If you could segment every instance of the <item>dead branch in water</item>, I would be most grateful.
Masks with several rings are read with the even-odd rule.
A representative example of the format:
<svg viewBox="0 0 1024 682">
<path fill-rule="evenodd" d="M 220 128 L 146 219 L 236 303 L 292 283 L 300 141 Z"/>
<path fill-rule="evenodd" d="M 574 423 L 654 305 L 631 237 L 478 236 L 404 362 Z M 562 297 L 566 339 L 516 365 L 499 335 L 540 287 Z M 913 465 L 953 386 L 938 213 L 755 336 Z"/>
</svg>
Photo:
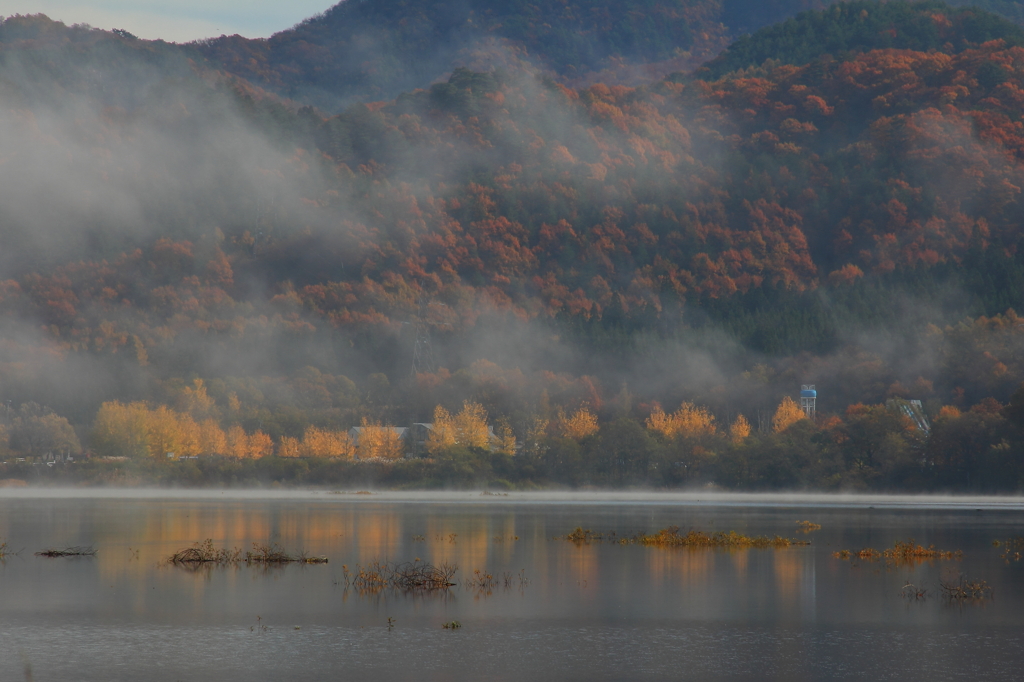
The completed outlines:
<svg viewBox="0 0 1024 682">
<path fill-rule="evenodd" d="M 944 598 L 956 601 L 965 601 L 970 600 L 979 601 L 989 598 L 993 591 L 986 581 L 968 579 L 963 573 L 955 572 L 955 575 L 945 575 L 940 581 L 940 589 Z"/>
<path fill-rule="evenodd" d="M 216 549 L 211 538 L 201 543 L 197 542 L 190 548 L 177 552 L 168 558 L 168 562 L 174 564 L 196 566 L 207 564 L 214 565 L 222 565 L 235 564 L 240 561 L 241 549 Z"/>
</svg>

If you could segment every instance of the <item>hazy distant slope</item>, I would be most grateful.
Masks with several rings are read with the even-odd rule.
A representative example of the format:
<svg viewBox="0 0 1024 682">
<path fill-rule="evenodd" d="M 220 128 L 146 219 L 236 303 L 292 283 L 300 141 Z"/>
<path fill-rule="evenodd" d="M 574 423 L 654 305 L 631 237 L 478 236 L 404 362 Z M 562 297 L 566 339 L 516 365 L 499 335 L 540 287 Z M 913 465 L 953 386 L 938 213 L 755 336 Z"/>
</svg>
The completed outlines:
<svg viewBox="0 0 1024 682">
<path fill-rule="evenodd" d="M 676 58 L 694 49 L 719 51 L 729 36 L 746 29 L 753 19 L 755 28 L 784 18 L 801 10 L 828 5 L 828 0 L 779 0 L 767 3 L 732 0 L 576 0 L 558 3 L 484 0 L 470 0 L 454 3 L 431 0 L 349 0 L 266 40 L 248 40 L 235 35 L 199 42 L 199 51 L 225 69 L 290 97 L 314 102 L 330 110 L 347 103 L 388 98 L 406 90 L 424 86 L 451 70 L 456 59 L 471 60 L 464 52 L 479 48 L 491 52 L 506 50 L 512 59 L 526 58 L 562 77 L 575 78 L 619 64 L 650 63 Z M 722 21 L 741 21 L 735 27 Z"/>
<path fill-rule="evenodd" d="M 769 59 L 786 64 L 804 64 L 823 54 L 839 55 L 845 53 L 890 48 L 956 53 L 991 40 L 1003 40 L 1008 45 L 1024 45 L 1024 29 L 993 14 L 972 8 L 951 9 L 948 5 L 936 1 L 908 2 L 901 0 L 884 3 L 860 0 L 855 2 L 839 3 L 822 12 L 806 12 L 781 23 L 763 29 L 750 36 L 741 37 L 719 56 L 706 65 L 707 75 L 717 77 L 738 69 L 759 65 Z"/>
<path fill-rule="evenodd" d="M 38 15 L 10 17 L 0 23 L 0 243 L 0 279 L 71 259 L 116 256 L 155 237 L 193 238 L 217 225 L 228 226 L 246 213 L 256 197 L 261 176 L 295 148 L 280 144 L 287 131 L 279 122 L 297 116 L 275 100 L 233 77 L 196 64 L 179 46 L 158 41 L 146 41 L 80 26 L 71 27 Z"/>
</svg>

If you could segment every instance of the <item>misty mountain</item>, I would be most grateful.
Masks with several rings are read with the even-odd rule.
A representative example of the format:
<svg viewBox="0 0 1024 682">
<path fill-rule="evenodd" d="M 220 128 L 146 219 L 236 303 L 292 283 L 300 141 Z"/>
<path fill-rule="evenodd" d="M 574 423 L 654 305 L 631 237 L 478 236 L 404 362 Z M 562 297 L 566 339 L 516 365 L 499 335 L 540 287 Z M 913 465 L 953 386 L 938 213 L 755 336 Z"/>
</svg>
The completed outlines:
<svg viewBox="0 0 1024 682">
<path fill-rule="evenodd" d="M 655 81 L 673 71 L 689 70 L 716 55 L 737 38 L 805 11 L 828 7 L 834 0 L 578 0 L 567 3 L 496 2 L 489 0 L 438 2 L 431 0 L 348 0 L 268 39 L 246 39 L 236 35 L 200 41 L 193 47 L 219 67 L 280 95 L 334 112 L 352 103 L 390 99 L 405 91 L 426 87 L 460 67 L 481 71 L 495 68 L 540 70 L 572 86 L 596 82 L 630 84 Z M 867 49 L 898 44 L 915 49 L 924 44 L 907 42 L 922 30 L 908 17 L 890 13 L 868 32 L 843 37 L 844 45 L 829 45 L 827 49 Z M 1024 21 L 1024 6 L 1017 0 L 959 0 L 950 4 L 979 6 L 1018 22 Z M 729 51 L 729 64 L 767 58 L 742 41 Z M 903 35 L 879 39 L 878 31 L 896 22 L 903 26 Z M 776 48 L 807 56 L 810 47 L 791 43 Z M 912 11 L 919 17 L 931 10 L 923 7 Z M 799 38 L 817 45 L 817 39 L 803 34 Z"/>
<path fill-rule="evenodd" d="M 183 405 L 202 379 L 211 416 L 275 439 L 300 437 L 311 423 L 346 429 L 365 417 L 391 422 L 427 419 L 439 403 L 455 411 L 467 397 L 515 421 L 590 405 L 602 419 L 647 417 L 655 402 L 699 401 L 730 424 L 739 412 L 765 425 L 781 397 L 803 382 L 821 383 L 823 413 L 896 396 L 929 400 L 929 409 L 1010 399 L 1024 374 L 1024 326 L 1011 308 L 1024 308 L 1024 252 L 1019 221 L 1024 173 L 1024 61 L 1014 25 L 978 11 L 893 2 L 829 8 L 751 36 L 736 71 L 680 73 L 650 83 L 570 86 L 524 60 L 500 69 L 455 68 L 444 80 L 330 116 L 267 92 L 188 48 L 31 17 L 10 18 L 0 27 L 0 394 L 50 407 L 77 425 L 89 424 L 104 401 Z M 787 25 L 805 38 L 787 44 Z M 803 26 L 824 37 L 816 47 Z"/>
<path fill-rule="evenodd" d="M 650 81 L 670 71 L 693 66 L 715 55 L 738 33 L 778 21 L 799 11 L 828 4 L 819 0 L 785 0 L 769 3 L 746 0 L 577 0 L 566 3 L 497 2 L 490 0 L 439 2 L 432 0 L 352 0 L 339 3 L 322 13 L 265 40 L 223 36 L 197 43 L 195 49 L 222 68 L 288 98 L 314 104 L 329 112 L 355 102 L 389 99 L 404 91 L 426 87 L 459 66 L 482 70 L 523 66 L 542 70 L 568 82 L 616 78 L 642 75 L 632 67 L 661 64 L 643 75 Z"/>
</svg>

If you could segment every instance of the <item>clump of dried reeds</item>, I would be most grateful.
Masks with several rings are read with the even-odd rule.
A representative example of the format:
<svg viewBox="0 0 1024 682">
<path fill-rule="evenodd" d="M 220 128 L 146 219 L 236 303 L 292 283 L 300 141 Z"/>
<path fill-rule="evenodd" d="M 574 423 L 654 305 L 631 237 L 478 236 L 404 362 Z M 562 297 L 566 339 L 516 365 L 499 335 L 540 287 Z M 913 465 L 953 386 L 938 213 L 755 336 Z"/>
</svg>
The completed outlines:
<svg viewBox="0 0 1024 682">
<path fill-rule="evenodd" d="M 388 589 L 395 589 L 408 591 L 421 590 L 425 591 L 446 590 L 455 585 L 454 578 L 458 569 L 457 565 L 445 563 L 435 565 L 418 560 L 412 562 L 398 563 L 376 560 L 365 566 L 357 565 L 354 571 L 350 571 L 346 565 L 342 567 L 346 584 L 358 589 L 372 592 Z"/>
<path fill-rule="evenodd" d="M 798 528 L 798 532 L 805 533 L 809 533 L 821 529 L 821 525 L 807 520 L 804 521 L 798 521 L 797 524 Z"/>
<path fill-rule="evenodd" d="M 633 536 L 620 539 L 620 544 L 637 544 L 646 546 L 704 548 L 730 548 L 734 549 L 753 548 L 785 548 L 795 545 L 806 545 L 810 543 L 782 537 L 748 536 L 731 531 L 710 534 L 695 530 L 691 530 L 685 534 L 680 534 L 678 526 L 673 526 L 661 530 L 655 534 L 640 533 Z"/>
<path fill-rule="evenodd" d="M 498 584 L 498 580 L 490 573 L 485 570 L 475 569 L 473 575 L 463 580 L 462 585 L 466 588 L 484 590 L 490 590 Z M 511 576 L 508 581 L 511 582 Z"/>
<path fill-rule="evenodd" d="M 1008 563 L 1012 561 L 1020 561 L 1024 555 L 1024 537 L 1017 537 L 1001 542 L 997 540 L 992 543 L 997 548 L 1003 545 L 1004 549 L 1000 556 L 1002 559 Z"/>
<path fill-rule="evenodd" d="M 90 546 L 70 546 L 62 549 L 57 549 L 53 548 L 40 551 L 35 553 L 36 556 L 40 556 L 52 558 L 83 556 L 96 556 L 97 550 Z"/>
<path fill-rule="evenodd" d="M 263 564 L 267 565 L 291 563 L 320 564 L 329 562 L 326 556 L 308 556 L 303 550 L 296 554 L 292 554 L 275 544 L 263 545 L 253 542 L 253 551 L 247 552 L 244 559 L 246 563 Z"/>
<path fill-rule="evenodd" d="M 171 564 L 195 566 L 204 565 L 220 565 L 237 564 L 241 559 L 241 550 L 236 548 L 232 549 L 219 549 L 215 547 L 212 539 L 208 539 L 203 542 L 197 542 L 191 547 L 175 553 L 167 559 Z"/>
<path fill-rule="evenodd" d="M 934 546 L 924 547 L 915 543 L 913 539 L 904 542 L 896 541 L 893 547 L 880 552 L 872 548 L 865 548 L 855 552 L 850 550 L 843 550 L 833 553 L 833 558 L 850 559 L 854 557 L 866 560 L 875 560 L 883 558 L 890 564 L 897 565 L 912 564 L 936 560 L 959 560 L 964 554 L 959 550 L 952 551 L 942 550 L 937 550 Z"/>
<path fill-rule="evenodd" d="M 579 544 L 583 543 L 587 543 L 595 541 L 601 541 L 604 539 L 604 535 L 581 527 L 578 527 L 564 537 L 565 540 Z"/>
<path fill-rule="evenodd" d="M 638 545 L 658 547 L 723 548 L 737 549 L 752 548 L 785 548 L 796 545 L 809 545 L 809 542 L 781 537 L 747 536 L 732 531 L 728 532 L 707 533 L 696 530 L 691 530 L 682 535 L 678 526 L 671 526 L 652 534 L 642 532 L 629 536 L 618 537 L 613 533 L 603 534 L 579 527 L 562 538 L 578 544 L 594 542 L 610 541 L 623 545 Z"/>
</svg>

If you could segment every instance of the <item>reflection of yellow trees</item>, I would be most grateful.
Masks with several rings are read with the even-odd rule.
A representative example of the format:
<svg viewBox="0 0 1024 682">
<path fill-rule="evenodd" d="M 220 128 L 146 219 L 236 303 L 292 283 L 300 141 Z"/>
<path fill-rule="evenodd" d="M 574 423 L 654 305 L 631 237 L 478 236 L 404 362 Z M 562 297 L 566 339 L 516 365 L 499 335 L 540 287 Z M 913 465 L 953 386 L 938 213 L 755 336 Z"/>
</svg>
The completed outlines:
<svg viewBox="0 0 1024 682">
<path fill-rule="evenodd" d="M 568 417 L 562 408 L 558 409 L 554 428 L 556 435 L 578 441 L 596 433 L 599 429 L 597 417 L 585 404 Z"/>
<path fill-rule="evenodd" d="M 646 422 L 647 428 L 657 432 L 669 438 L 682 437 L 697 437 L 716 434 L 715 417 L 704 407 L 696 406 L 688 402 L 684 402 L 677 411 L 671 414 L 666 414 L 660 406 L 656 406 Z"/>
<path fill-rule="evenodd" d="M 787 429 L 794 424 L 805 418 L 805 414 L 798 404 L 788 396 L 783 398 L 772 419 L 772 428 L 775 433 L 779 433 Z"/>
<path fill-rule="evenodd" d="M 426 445 L 428 452 L 435 454 L 457 445 L 485 448 L 491 443 L 487 421 L 488 415 L 481 404 L 466 400 L 461 411 L 454 416 L 441 406 L 435 406 L 432 431 L 428 434 Z"/>
<path fill-rule="evenodd" d="M 751 427 L 747 419 L 741 414 L 737 418 L 730 427 L 730 437 L 732 442 L 737 445 L 741 444 L 751 433 Z"/>
<path fill-rule="evenodd" d="M 783 604 L 793 604 L 799 596 L 805 577 L 805 564 L 802 556 L 795 554 L 777 552 L 773 555 L 775 586 Z"/>
<path fill-rule="evenodd" d="M 363 417 L 358 440 L 357 452 L 360 459 L 398 459 L 402 457 L 403 450 L 401 437 L 392 426 L 382 426 L 378 423 L 372 422 Z"/>
</svg>

